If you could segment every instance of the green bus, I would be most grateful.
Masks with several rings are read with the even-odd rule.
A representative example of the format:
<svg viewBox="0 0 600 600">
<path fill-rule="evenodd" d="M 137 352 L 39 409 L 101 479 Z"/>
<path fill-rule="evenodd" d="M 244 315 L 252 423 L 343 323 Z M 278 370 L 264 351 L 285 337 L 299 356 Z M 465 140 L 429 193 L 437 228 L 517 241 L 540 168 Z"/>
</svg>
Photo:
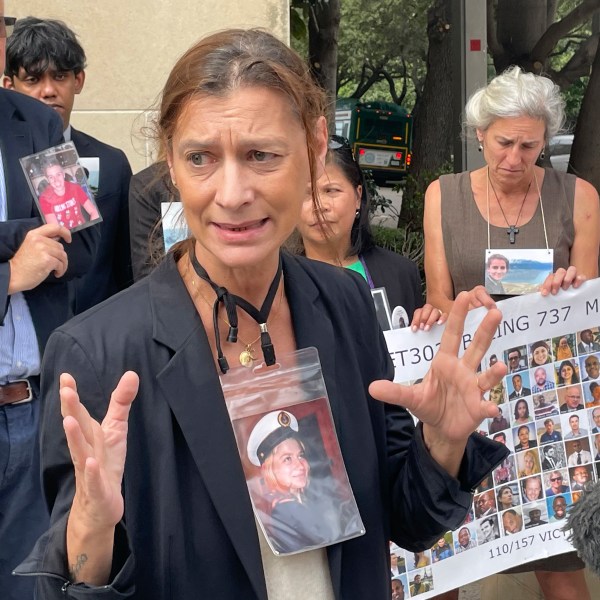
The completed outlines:
<svg viewBox="0 0 600 600">
<path fill-rule="evenodd" d="M 362 169 L 371 171 L 374 179 L 380 185 L 389 182 L 397 182 L 405 177 L 411 161 L 413 118 L 405 108 L 390 102 L 378 101 L 362 103 L 352 98 L 341 98 L 336 101 L 335 124 L 336 133 L 348 139 L 358 162 Z"/>
</svg>

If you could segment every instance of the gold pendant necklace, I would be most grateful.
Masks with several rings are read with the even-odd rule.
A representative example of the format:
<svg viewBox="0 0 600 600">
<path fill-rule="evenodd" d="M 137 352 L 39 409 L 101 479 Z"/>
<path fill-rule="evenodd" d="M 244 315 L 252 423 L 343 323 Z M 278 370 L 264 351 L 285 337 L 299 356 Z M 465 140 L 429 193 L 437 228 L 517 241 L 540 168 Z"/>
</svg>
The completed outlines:
<svg viewBox="0 0 600 600">
<path fill-rule="evenodd" d="M 250 369 L 256 359 L 254 346 L 261 338 L 260 333 L 257 338 L 251 342 L 246 342 L 237 335 L 237 341 L 245 347 L 239 355 L 239 361 L 242 366 Z M 198 287 L 196 287 L 196 283 L 194 279 L 190 279 L 193 288 L 196 292 L 196 294 L 200 296 L 211 310 L 212 306 L 206 297 L 202 293 Z M 283 296 L 284 287 L 283 284 L 279 302 L 276 310 L 274 311 L 273 316 L 275 316 L 279 311 Z M 229 328 L 231 326 L 227 319 L 219 315 L 219 317 Z"/>
<path fill-rule="evenodd" d="M 251 345 L 247 345 L 245 349 L 240 353 L 239 357 L 239 361 L 241 365 L 248 368 L 252 366 L 254 359 L 255 361 L 254 351 Z"/>
<path fill-rule="evenodd" d="M 260 340 L 260 334 L 253 342 L 247 343 L 242 340 L 238 337 L 238 341 L 244 345 L 245 349 L 240 353 L 239 357 L 239 361 L 242 366 L 249 368 L 253 365 L 255 358 L 253 345 Z"/>
</svg>

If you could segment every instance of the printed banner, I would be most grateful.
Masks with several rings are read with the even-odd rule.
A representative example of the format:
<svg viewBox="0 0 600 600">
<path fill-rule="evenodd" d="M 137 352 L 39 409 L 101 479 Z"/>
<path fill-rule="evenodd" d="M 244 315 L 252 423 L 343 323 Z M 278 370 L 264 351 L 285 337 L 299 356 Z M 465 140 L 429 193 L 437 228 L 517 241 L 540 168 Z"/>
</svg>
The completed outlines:
<svg viewBox="0 0 600 600">
<path fill-rule="evenodd" d="M 561 291 L 557 296 L 544 297 L 534 294 L 511 298 L 497 303 L 504 316 L 482 365 L 482 369 L 502 359 L 510 371 L 500 384 L 489 392 L 489 399 L 500 407 L 500 416 L 482 423 L 479 433 L 504 443 L 512 453 L 476 490 L 472 507 L 463 525 L 455 531 L 446 533 L 430 550 L 417 553 L 406 551 L 391 543 L 392 589 L 399 593 L 402 587 L 406 597 L 420 596 L 423 600 L 481 578 L 530 561 L 564 553 L 573 549 L 562 530 L 571 505 L 577 501 L 585 484 L 596 479 L 600 470 L 600 278 L 586 283 L 578 290 Z M 435 327 L 432 331 L 412 333 L 408 328 L 384 332 L 395 367 L 395 382 L 413 383 L 425 375 L 439 345 L 444 327 Z M 486 313 L 485 308 L 470 311 L 466 321 L 461 352 L 469 345 L 478 324 Z"/>
</svg>

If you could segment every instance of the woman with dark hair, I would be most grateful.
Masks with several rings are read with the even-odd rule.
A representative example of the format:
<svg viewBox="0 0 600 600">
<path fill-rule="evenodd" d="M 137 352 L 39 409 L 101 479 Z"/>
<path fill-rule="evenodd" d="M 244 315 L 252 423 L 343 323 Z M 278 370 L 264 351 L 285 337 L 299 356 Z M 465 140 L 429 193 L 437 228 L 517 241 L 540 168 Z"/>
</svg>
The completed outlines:
<svg viewBox="0 0 600 600">
<path fill-rule="evenodd" d="M 414 550 L 430 548 L 443 533 L 465 521 L 473 489 L 508 452 L 498 444 L 472 433 L 484 418 L 494 418 L 498 408 L 483 397 L 507 372 L 502 364 L 477 372 L 502 317 L 498 309 L 490 308 L 462 357 L 458 357 L 469 295 L 458 296 L 436 354 L 422 383 L 408 387 L 393 384 L 394 368 L 375 314 L 371 295 L 359 279 L 341 269 L 280 251 L 296 226 L 309 186 L 315 193 L 327 151 L 326 101 L 303 60 L 282 42 L 262 30 L 226 30 L 204 38 L 182 55 L 166 80 L 157 116 L 157 134 L 173 183 L 179 191 L 191 237 L 175 246 L 148 277 L 54 332 L 46 348 L 42 380 L 44 411 L 40 442 L 46 498 L 51 512 L 51 526 L 18 572 L 38 576 L 37 596 L 46 600 L 63 600 L 65 596 L 90 600 L 193 598 L 261 600 L 268 598 L 390 598 L 389 539 Z M 364 527 L 361 537 L 285 557 L 274 556 L 257 524 L 223 388 L 242 373 L 243 365 L 274 365 L 275 358 L 292 360 L 305 348 L 317 348 L 340 449 Z M 256 401 L 255 372 L 248 368 L 245 407 Z M 290 382 L 289 399 L 309 392 Z M 421 421 L 416 428 L 409 410 Z"/>
<path fill-rule="evenodd" d="M 524 399 L 519 399 L 514 406 L 514 424 L 522 424 L 530 422 L 531 418 L 529 412 L 529 407 L 527 401 Z"/>
<path fill-rule="evenodd" d="M 498 489 L 497 495 L 498 509 L 499 512 L 514 507 L 514 496 L 512 488 L 507 485 L 505 485 Z"/>
<path fill-rule="evenodd" d="M 576 372 L 575 367 L 572 361 L 568 360 L 563 360 L 565 361 L 561 362 L 559 368 L 557 372 L 557 384 L 560 386 L 569 385 L 573 384 L 580 383 L 580 380 Z"/>
<path fill-rule="evenodd" d="M 552 361 L 552 357 L 550 351 L 550 347 L 546 341 L 540 340 L 531 345 L 530 350 L 531 356 L 530 367 L 533 368 L 547 364 L 550 364 Z"/>
<path fill-rule="evenodd" d="M 403 256 L 375 245 L 370 225 L 370 199 L 362 171 L 355 159 L 348 141 L 342 137 L 334 135 L 329 138 L 328 151 L 324 172 L 317 182 L 320 205 L 316 210 L 309 197 L 305 202 L 298 227 L 302 245 L 301 251 L 308 257 L 356 271 L 366 280 L 371 289 L 384 288 L 392 312 L 397 307 L 404 309 L 405 316 L 399 316 L 425 328 L 436 322 L 444 322 L 445 318 L 439 310 L 427 305 L 413 317 L 415 311 L 423 306 L 422 285 L 418 269 L 415 263 Z M 403 314 L 399 309 L 396 314 Z"/>
</svg>

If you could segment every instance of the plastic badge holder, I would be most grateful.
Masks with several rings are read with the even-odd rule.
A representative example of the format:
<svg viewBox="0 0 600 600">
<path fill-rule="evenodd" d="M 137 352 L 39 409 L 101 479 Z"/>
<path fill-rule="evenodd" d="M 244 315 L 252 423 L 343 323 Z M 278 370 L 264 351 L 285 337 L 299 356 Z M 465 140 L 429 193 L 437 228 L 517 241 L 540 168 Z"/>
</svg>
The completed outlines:
<svg viewBox="0 0 600 600">
<path fill-rule="evenodd" d="M 339 445 L 316 348 L 307 348 L 279 357 L 278 363 L 272 367 L 261 366 L 250 369 L 244 367 L 234 368 L 220 378 L 256 518 L 272 551 L 277 555 L 290 555 L 330 545 L 362 535 L 365 530 L 348 478 Z"/>
<path fill-rule="evenodd" d="M 19 159 L 42 219 L 46 223 L 56 223 L 74 232 L 78 231 L 103 221 L 95 200 L 93 192 L 81 163 L 73 142 L 65 143 Z"/>
</svg>

